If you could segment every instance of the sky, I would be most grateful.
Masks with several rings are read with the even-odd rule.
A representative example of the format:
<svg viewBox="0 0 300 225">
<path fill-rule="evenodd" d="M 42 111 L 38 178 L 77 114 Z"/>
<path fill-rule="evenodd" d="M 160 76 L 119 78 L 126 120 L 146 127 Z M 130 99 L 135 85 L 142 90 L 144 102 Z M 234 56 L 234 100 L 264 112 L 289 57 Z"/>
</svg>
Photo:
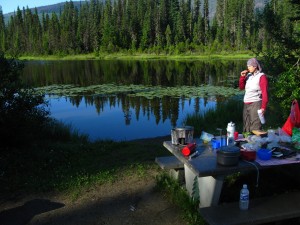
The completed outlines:
<svg viewBox="0 0 300 225">
<path fill-rule="evenodd" d="M 26 9 L 27 5 L 29 8 L 39 7 L 40 6 L 50 5 L 62 2 L 66 2 L 66 0 L 0 0 L 0 6 L 2 6 L 2 10 L 3 14 L 4 14 L 16 11 L 18 6 L 22 10 L 24 6 Z"/>
</svg>

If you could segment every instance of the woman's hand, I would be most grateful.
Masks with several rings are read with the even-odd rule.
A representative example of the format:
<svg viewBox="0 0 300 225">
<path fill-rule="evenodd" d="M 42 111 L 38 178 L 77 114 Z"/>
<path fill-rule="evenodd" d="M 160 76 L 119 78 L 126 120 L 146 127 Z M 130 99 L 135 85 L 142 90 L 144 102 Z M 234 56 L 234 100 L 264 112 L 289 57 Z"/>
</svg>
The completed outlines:
<svg viewBox="0 0 300 225">
<path fill-rule="evenodd" d="M 245 70 L 241 72 L 241 76 L 246 76 L 249 71 L 247 70 Z"/>
</svg>

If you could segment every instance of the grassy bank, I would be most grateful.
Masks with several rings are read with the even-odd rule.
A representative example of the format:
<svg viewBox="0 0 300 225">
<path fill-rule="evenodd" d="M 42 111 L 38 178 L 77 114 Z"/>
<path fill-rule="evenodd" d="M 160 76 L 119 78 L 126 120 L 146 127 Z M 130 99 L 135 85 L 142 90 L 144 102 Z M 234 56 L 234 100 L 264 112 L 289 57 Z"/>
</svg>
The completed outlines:
<svg viewBox="0 0 300 225">
<path fill-rule="evenodd" d="M 176 55 L 160 54 L 155 54 L 135 53 L 131 54 L 125 53 L 104 54 L 96 55 L 91 53 L 89 54 L 67 55 L 50 55 L 46 56 L 42 55 L 38 56 L 21 56 L 20 59 L 23 60 L 88 60 L 111 59 L 135 60 L 158 59 L 182 60 L 202 60 L 225 59 L 247 59 L 256 56 L 252 53 L 235 53 L 213 54 L 193 54 L 195 53 L 187 54 Z"/>
<path fill-rule="evenodd" d="M 30 148 L 20 149 L 11 152 L 7 155 L 1 158 L 1 175 L 0 179 L 1 183 L 0 190 L 2 194 L 8 194 L 14 192 L 36 193 L 45 192 L 60 192 L 68 195 L 74 199 L 85 189 L 95 185 L 99 185 L 109 182 L 113 183 L 118 177 L 133 174 L 140 176 L 146 176 L 148 170 L 157 169 L 154 163 L 155 157 L 167 154 L 162 145 L 162 141 L 115 142 L 107 140 L 101 140 L 94 142 L 88 142 L 83 139 L 72 138 L 65 141 L 48 141 L 42 140 Z"/>
</svg>

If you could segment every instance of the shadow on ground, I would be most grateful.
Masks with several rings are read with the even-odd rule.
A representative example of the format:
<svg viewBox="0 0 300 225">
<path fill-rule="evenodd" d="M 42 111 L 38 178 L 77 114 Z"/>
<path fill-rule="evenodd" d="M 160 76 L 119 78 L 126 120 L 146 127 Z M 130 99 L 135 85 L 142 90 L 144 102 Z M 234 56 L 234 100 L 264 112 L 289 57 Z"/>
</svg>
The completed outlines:
<svg viewBox="0 0 300 225">
<path fill-rule="evenodd" d="M 35 216 L 42 213 L 50 211 L 56 209 L 61 208 L 65 206 L 64 204 L 44 199 L 34 199 L 27 202 L 20 206 L 2 211 L 1 213 L 0 211 L 0 220 L 2 225 L 17 225 L 26 224 Z"/>
</svg>

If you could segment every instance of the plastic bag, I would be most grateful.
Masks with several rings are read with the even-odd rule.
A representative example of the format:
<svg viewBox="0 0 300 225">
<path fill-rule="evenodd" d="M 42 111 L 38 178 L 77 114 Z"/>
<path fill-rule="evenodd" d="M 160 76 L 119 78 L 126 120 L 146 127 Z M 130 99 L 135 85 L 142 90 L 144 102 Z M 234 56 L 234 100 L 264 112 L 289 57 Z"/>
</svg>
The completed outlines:
<svg viewBox="0 0 300 225">
<path fill-rule="evenodd" d="M 214 135 L 210 134 L 206 132 L 202 131 L 200 138 L 201 139 L 202 139 L 204 143 L 206 143 L 210 142 L 213 137 L 214 139 Z"/>
<path fill-rule="evenodd" d="M 278 135 L 276 135 L 274 130 L 268 130 L 267 142 L 270 143 L 275 142 L 279 142 L 280 139 Z"/>
<path fill-rule="evenodd" d="M 285 130 L 284 130 L 280 128 L 278 128 L 279 140 L 281 142 L 285 142 L 290 143 L 292 140 L 291 136 L 286 133 Z"/>
<path fill-rule="evenodd" d="M 300 129 L 296 128 L 293 128 L 292 141 L 294 143 L 294 147 L 298 149 L 300 149 Z"/>
<path fill-rule="evenodd" d="M 259 143 L 244 143 L 246 144 L 242 144 L 241 147 L 242 148 L 246 150 L 248 150 L 257 151 L 261 146 L 261 144 Z"/>
</svg>

